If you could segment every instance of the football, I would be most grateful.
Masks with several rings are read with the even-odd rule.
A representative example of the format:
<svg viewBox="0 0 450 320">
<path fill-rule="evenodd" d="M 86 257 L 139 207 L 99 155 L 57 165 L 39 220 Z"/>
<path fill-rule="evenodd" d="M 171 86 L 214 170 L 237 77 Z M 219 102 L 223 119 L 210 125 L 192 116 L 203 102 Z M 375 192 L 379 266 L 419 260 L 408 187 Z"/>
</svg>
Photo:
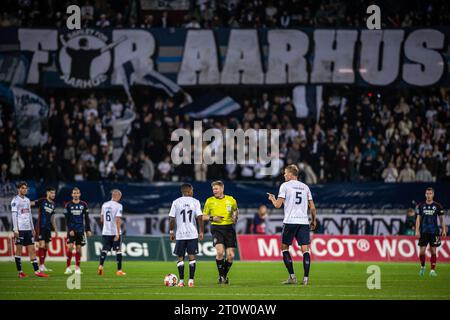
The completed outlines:
<svg viewBox="0 0 450 320">
<path fill-rule="evenodd" d="M 177 285 L 178 279 L 176 275 L 174 274 L 167 274 L 164 279 L 164 285 L 169 287 Z"/>
</svg>

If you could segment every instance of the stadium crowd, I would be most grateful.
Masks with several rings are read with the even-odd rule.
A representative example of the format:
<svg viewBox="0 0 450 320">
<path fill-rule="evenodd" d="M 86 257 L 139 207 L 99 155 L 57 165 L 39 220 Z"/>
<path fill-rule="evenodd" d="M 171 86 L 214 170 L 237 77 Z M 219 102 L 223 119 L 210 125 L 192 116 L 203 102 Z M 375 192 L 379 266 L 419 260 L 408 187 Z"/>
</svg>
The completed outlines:
<svg viewBox="0 0 450 320">
<path fill-rule="evenodd" d="M 174 27 L 198 28 L 235 27 L 278 27 L 282 28 L 297 27 L 320 27 L 335 26 L 357 27 L 365 25 L 366 9 L 374 1 L 366 0 L 360 1 L 326 0 L 319 1 L 309 0 L 253 0 L 249 1 L 237 0 L 192 0 L 178 1 L 187 4 L 186 9 L 181 11 L 165 10 L 159 10 L 157 5 L 152 9 L 143 10 L 139 0 L 122 1 L 118 0 L 103 0 L 99 1 L 89 0 L 70 1 L 42 0 L 4 0 L 2 4 L 2 13 L 0 17 L 0 26 L 18 26 L 63 27 L 67 18 L 66 9 L 68 5 L 77 4 L 81 7 L 82 27 L 148 28 L 159 27 L 165 28 Z M 450 21 L 449 3 L 444 0 L 426 0 L 408 1 L 376 1 L 382 11 L 382 27 L 436 26 L 441 25 L 448 25 Z M 153 3 L 161 3 L 166 5 L 170 2 L 161 1 Z"/>
<path fill-rule="evenodd" d="M 214 128 L 221 130 L 227 128 L 281 128 L 280 147 L 280 160 L 274 167 L 273 175 L 281 178 L 281 169 L 285 164 L 296 163 L 301 167 L 301 179 L 310 184 L 335 181 L 429 182 L 434 181 L 450 181 L 450 144 L 449 135 L 450 113 L 450 93 L 443 90 L 416 91 L 394 100 L 392 95 L 378 96 L 368 92 L 356 94 L 354 90 L 339 88 L 324 94 L 324 102 L 318 123 L 313 119 L 298 119 L 295 115 L 295 109 L 289 96 L 275 93 L 262 92 L 237 98 L 241 106 L 241 114 L 235 117 L 217 118 L 203 121 L 203 129 Z M 174 165 L 170 159 L 171 149 L 176 142 L 170 142 L 170 133 L 178 127 L 192 129 L 193 119 L 178 113 L 178 104 L 172 99 L 144 97 L 144 102 L 135 103 L 136 119 L 132 122 L 127 144 L 119 161 L 113 161 L 112 125 L 115 119 L 120 119 L 126 110 L 131 108 L 130 104 L 105 92 L 90 93 L 86 96 L 68 91 L 64 95 L 53 93 L 46 97 L 49 105 L 48 121 L 42 128 L 40 145 L 33 148 L 20 147 L 11 109 L 1 104 L 0 141 L 0 182 L 14 179 L 51 180 L 90 180 L 107 179 L 115 181 L 159 181 L 195 179 L 201 181 L 220 178 L 227 180 L 268 179 L 261 174 L 262 165 L 250 163 L 246 165 Z"/>
</svg>

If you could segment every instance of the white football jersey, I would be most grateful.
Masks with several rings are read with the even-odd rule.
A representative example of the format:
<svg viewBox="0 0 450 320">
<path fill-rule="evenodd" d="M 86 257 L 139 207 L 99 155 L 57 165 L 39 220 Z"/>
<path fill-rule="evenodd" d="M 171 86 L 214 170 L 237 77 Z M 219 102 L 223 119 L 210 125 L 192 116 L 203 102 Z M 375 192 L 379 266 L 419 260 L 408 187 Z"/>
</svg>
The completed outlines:
<svg viewBox="0 0 450 320">
<path fill-rule="evenodd" d="M 297 180 L 291 180 L 283 183 L 280 187 L 278 197 L 285 198 L 284 205 L 284 218 L 283 223 L 290 224 L 302 224 L 309 225 L 308 212 L 308 201 L 313 199 L 309 187 L 305 184 Z"/>
<path fill-rule="evenodd" d="M 176 218 L 176 240 L 185 240 L 194 239 L 198 238 L 198 234 L 196 220 L 197 217 L 202 215 L 201 207 L 200 202 L 196 199 L 192 197 L 187 197 L 183 196 L 173 201 L 170 211 L 169 216 L 175 218 Z"/>
<path fill-rule="evenodd" d="M 29 198 L 16 195 L 11 202 L 11 206 L 13 225 L 13 230 L 15 231 L 30 230 L 34 229 L 31 210 L 31 204 Z"/>
<path fill-rule="evenodd" d="M 116 221 L 116 217 L 122 217 L 123 205 L 113 200 L 106 202 L 102 205 L 101 214 L 103 217 L 103 226 L 102 235 L 116 235 L 117 229 L 115 219 Z M 121 234 L 121 230 L 119 230 L 119 234 Z"/>
</svg>

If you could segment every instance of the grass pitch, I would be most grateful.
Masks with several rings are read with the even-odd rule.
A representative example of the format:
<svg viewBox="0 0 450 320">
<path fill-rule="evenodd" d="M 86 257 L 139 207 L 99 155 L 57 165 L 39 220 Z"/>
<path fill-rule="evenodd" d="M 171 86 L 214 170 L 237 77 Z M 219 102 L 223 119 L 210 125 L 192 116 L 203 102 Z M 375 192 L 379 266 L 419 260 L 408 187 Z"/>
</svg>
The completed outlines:
<svg viewBox="0 0 450 320">
<path fill-rule="evenodd" d="M 418 277 L 419 264 L 401 263 L 373 263 L 381 268 L 381 289 L 369 290 L 366 285 L 368 277 L 367 268 L 371 263 L 311 263 L 310 282 L 309 286 L 293 285 L 283 285 L 280 283 L 288 277 L 282 261 L 275 263 L 235 262 L 229 274 L 230 285 L 217 285 L 217 273 L 215 262 L 197 262 L 196 287 L 192 288 L 166 287 L 163 284 L 164 275 L 168 273 L 178 274 L 175 262 L 124 262 L 125 277 L 116 277 L 115 272 L 115 263 L 110 260 L 105 264 L 105 275 L 101 277 L 96 274 L 97 262 L 82 262 L 81 290 L 68 290 L 66 283 L 68 276 L 64 275 L 65 262 L 49 262 L 46 266 L 53 269 L 48 279 L 35 277 L 27 259 L 23 259 L 24 272 L 30 277 L 19 280 L 13 262 L 0 262 L 0 299 L 99 299 L 103 300 L 120 299 L 173 299 L 188 300 L 195 299 L 232 300 L 261 299 L 265 300 L 318 299 L 430 299 L 450 299 L 450 265 L 438 264 L 438 277 L 433 278 L 428 275 L 429 265 L 425 277 Z M 295 268 L 299 281 L 303 276 L 302 264 L 297 262 Z"/>
</svg>

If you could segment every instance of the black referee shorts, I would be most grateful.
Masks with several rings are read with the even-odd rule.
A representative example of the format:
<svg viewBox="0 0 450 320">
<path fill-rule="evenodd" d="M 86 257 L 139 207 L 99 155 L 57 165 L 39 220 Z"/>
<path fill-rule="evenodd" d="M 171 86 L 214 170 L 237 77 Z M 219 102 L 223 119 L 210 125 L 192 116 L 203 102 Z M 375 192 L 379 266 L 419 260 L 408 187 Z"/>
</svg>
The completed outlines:
<svg viewBox="0 0 450 320">
<path fill-rule="evenodd" d="M 235 228 L 233 224 L 229 224 L 231 225 L 211 225 L 211 232 L 213 239 L 213 245 L 222 244 L 227 248 L 236 248 L 237 246 L 237 238 Z"/>
</svg>

